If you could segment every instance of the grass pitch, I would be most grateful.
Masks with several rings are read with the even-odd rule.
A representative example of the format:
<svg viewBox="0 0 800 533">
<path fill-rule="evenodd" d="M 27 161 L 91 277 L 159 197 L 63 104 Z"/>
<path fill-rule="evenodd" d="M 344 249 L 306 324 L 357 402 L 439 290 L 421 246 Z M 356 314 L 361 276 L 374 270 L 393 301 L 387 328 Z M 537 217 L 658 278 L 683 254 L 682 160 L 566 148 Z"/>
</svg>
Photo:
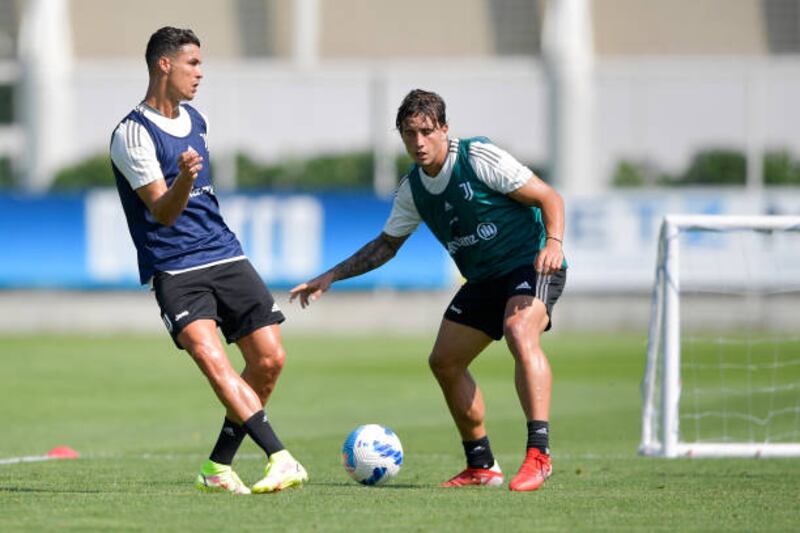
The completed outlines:
<svg viewBox="0 0 800 533">
<path fill-rule="evenodd" d="M 77 337 L 49 336 L 0 338 L 0 458 L 43 454 L 56 445 L 69 445 L 82 453 L 79 460 L 0 465 L 0 527 L 3 531 L 90 530 L 168 531 L 271 530 L 302 531 L 392 530 L 397 531 L 557 530 L 738 531 L 797 529 L 800 519 L 800 460 L 693 459 L 669 460 L 638 457 L 640 384 L 646 344 L 644 336 L 548 335 L 545 346 L 555 375 L 551 438 L 555 473 L 542 490 L 534 493 L 511 493 L 507 489 L 475 488 L 447 490 L 435 486 L 464 467 L 461 445 L 438 388 L 426 365 L 431 337 L 300 337 L 285 333 L 288 361 L 267 412 L 283 441 L 310 472 L 308 486 L 271 495 L 237 497 L 196 492 L 193 479 L 212 446 L 224 415 L 206 382 L 185 354 L 174 349 L 166 335 L 151 337 Z M 514 474 L 524 454 L 525 424 L 513 387 L 513 363 L 503 344 L 495 343 L 473 366 L 487 403 L 487 423 L 494 452 L 507 475 Z M 341 465 L 340 450 L 343 439 L 356 425 L 373 422 L 389 426 L 399 434 L 405 449 L 405 464 L 398 478 L 385 487 L 365 488 L 350 481 Z M 247 439 L 234 465 L 245 482 L 256 481 L 265 463 L 259 450 Z M 237 367 L 241 361 L 235 349 L 228 352 Z"/>
</svg>

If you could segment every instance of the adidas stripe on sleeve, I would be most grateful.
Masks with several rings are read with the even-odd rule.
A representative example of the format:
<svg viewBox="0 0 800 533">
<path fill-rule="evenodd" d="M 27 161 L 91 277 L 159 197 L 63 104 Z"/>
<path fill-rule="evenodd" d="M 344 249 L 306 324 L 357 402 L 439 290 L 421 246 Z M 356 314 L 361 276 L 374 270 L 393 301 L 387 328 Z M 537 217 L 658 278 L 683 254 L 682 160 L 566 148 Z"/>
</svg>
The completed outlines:
<svg viewBox="0 0 800 533">
<path fill-rule="evenodd" d="M 478 178 L 491 188 L 503 194 L 507 194 L 520 188 L 533 176 L 533 172 L 528 168 L 520 163 L 507 152 L 492 144 L 477 142 L 472 142 L 469 149 L 469 160 Z"/>
<path fill-rule="evenodd" d="M 112 160 L 117 169 L 126 177 L 134 191 L 158 179 L 163 179 L 163 174 L 157 159 L 155 146 L 149 134 L 142 125 L 132 120 L 128 120 L 121 123 L 114 132 L 110 151 Z"/>
</svg>

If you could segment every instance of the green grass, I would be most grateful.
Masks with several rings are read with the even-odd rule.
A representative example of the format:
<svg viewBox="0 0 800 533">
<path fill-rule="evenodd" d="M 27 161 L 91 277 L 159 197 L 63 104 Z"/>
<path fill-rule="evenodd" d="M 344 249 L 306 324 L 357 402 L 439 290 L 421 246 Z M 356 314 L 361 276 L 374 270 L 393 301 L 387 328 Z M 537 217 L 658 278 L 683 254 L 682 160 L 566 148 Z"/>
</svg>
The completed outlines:
<svg viewBox="0 0 800 533">
<path fill-rule="evenodd" d="M 41 454 L 58 445 L 69 445 L 82 453 L 79 460 L 0 465 L 0 530 L 90 530 L 165 531 L 272 530 L 305 531 L 355 530 L 438 531 L 509 530 L 579 530 L 716 531 L 794 530 L 800 522 L 800 459 L 769 460 L 669 460 L 638 457 L 640 386 L 646 341 L 643 336 L 553 335 L 545 343 L 555 375 L 551 441 L 556 473 L 540 492 L 520 494 L 486 487 L 444 491 L 435 485 L 463 468 L 461 444 L 426 362 L 432 339 L 424 337 L 299 337 L 285 334 L 289 358 L 268 411 L 281 438 L 308 469 L 312 480 L 304 488 L 265 496 L 239 497 L 199 494 L 192 486 L 193 478 L 212 445 L 222 421 L 222 412 L 205 380 L 183 353 L 175 350 L 167 337 L 0 337 L 0 458 Z M 525 425 L 514 391 L 512 362 L 503 345 L 496 342 L 473 366 L 487 402 L 487 423 L 494 452 L 507 474 L 513 474 L 523 456 Z M 366 488 L 351 482 L 341 466 L 340 447 L 347 433 L 357 425 L 372 422 L 386 424 L 400 435 L 407 455 L 400 476 L 386 487 Z M 248 439 L 234 465 L 245 481 L 255 481 L 265 464 L 259 451 Z M 238 366 L 241 360 L 233 349 L 231 358 Z"/>
</svg>

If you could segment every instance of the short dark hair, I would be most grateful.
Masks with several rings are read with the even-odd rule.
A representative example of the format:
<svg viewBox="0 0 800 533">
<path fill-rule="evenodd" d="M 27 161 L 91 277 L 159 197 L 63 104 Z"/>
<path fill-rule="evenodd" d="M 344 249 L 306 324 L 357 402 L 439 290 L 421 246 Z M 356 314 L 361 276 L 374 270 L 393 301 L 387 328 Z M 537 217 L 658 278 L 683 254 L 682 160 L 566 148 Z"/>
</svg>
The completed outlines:
<svg viewBox="0 0 800 533">
<path fill-rule="evenodd" d="M 159 29 L 151 35 L 146 48 L 145 57 L 149 71 L 154 69 L 160 57 L 174 54 L 180 51 L 181 47 L 188 44 L 200 45 L 199 39 L 191 29 L 183 29 L 167 26 Z"/>
<path fill-rule="evenodd" d="M 396 128 L 402 132 L 402 125 L 406 119 L 417 115 L 421 115 L 430 118 L 437 126 L 443 126 L 447 124 L 446 115 L 446 108 L 444 100 L 436 93 L 419 89 L 415 89 L 408 93 L 403 100 L 398 110 L 396 118 Z"/>
</svg>

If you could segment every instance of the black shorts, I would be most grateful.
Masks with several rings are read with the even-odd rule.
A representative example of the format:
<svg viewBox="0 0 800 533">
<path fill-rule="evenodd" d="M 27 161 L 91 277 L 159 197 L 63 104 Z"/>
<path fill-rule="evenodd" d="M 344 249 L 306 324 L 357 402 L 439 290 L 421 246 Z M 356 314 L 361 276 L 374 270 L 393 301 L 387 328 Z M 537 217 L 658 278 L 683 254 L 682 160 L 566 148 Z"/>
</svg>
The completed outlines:
<svg viewBox="0 0 800 533">
<path fill-rule="evenodd" d="M 188 324 L 199 319 L 212 319 L 218 324 L 229 344 L 264 326 L 282 323 L 285 318 L 267 287 L 248 260 L 238 260 L 231 262 L 173 275 L 161 272 L 156 273 L 153 280 L 153 288 L 165 324 L 176 345 L 183 349 L 176 337 Z"/>
<path fill-rule="evenodd" d="M 550 275 L 542 276 L 531 265 L 518 268 L 502 276 L 489 280 L 465 283 L 453 298 L 444 314 L 444 318 L 482 331 L 497 341 L 503 337 L 505 312 L 506 304 L 511 297 L 517 295 L 530 295 L 542 301 L 546 305 L 549 321 L 545 330 L 549 330 L 552 324 L 552 313 L 553 307 L 563 291 L 566 279 L 566 270 L 560 270 Z"/>
</svg>

